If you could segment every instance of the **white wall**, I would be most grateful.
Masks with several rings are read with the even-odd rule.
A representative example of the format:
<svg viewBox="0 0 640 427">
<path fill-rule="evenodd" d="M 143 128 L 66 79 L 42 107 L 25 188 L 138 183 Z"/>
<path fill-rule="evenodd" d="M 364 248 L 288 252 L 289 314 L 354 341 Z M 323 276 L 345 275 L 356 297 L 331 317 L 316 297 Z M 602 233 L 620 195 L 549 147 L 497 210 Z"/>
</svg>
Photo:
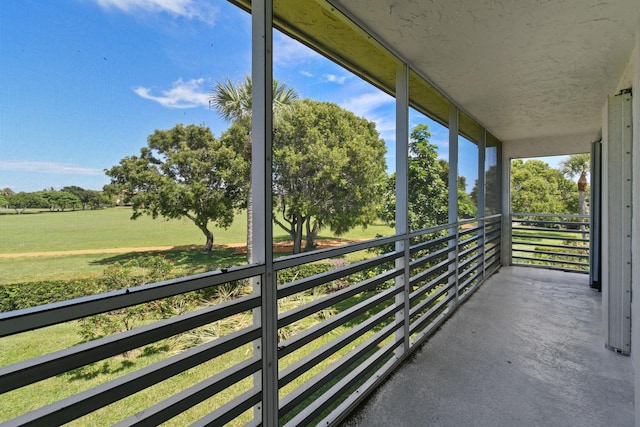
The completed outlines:
<svg viewBox="0 0 640 427">
<path fill-rule="evenodd" d="M 631 341 L 632 347 L 632 357 L 635 374 L 635 425 L 640 427 L 640 25 L 639 23 L 636 36 L 636 47 L 633 54 L 636 58 L 633 62 L 635 70 L 631 74 L 633 78 L 632 86 L 633 90 L 633 155 L 632 195 L 633 199 L 632 238 L 632 333 Z"/>
<path fill-rule="evenodd" d="M 591 143 L 599 139 L 599 134 L 591 132 L 586 133 L 563 135 L 556 135 L 545 137 L 541 137 L 508 142 L 503 144 L 503 151 L 504 159 L 509 159 L 535 157 L 540 157 L 586 153 L 591 152 Z"/>
</svg>

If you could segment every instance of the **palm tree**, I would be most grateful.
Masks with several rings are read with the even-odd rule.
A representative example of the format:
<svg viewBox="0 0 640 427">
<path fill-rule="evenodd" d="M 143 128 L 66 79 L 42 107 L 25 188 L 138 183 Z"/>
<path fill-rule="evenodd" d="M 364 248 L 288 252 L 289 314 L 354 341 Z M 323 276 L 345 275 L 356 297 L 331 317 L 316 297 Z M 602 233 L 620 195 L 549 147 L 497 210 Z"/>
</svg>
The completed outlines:
<svg viewBox="0 0 640 427">
<path fill-rule="evenodd" d="M 579 197 L 578 200 L 578 215 L 585 215 L 585 207 L 587 183 L 587 179 L 586 177 L 590 169 L 590 155 L 586 153 L 573 155 L 560 163 L 560 169 L 563 174 L 572 178 L 579 176 L 577 184 Z"/>
<path fill-rule="evenodd" d="M 214 109 L 228 122 L 244 122 L 250 130 L 252 107 L 252 83 L 251 76 L 247 75 L 244 79 L 236 85 L 228 78 L 224 81 L 216 83 L 212 89 L 209 101 L 210 108 Z M 277 119 L 280 112 L 298 100 L 298 95 L 296 91 L 285 84 L 280 84 L 275 78 L 272 83 L 272 92 L 274 119 Z M 248 263 L 252 262 L 252 198 L 251 185 L 249 185 L 247 204 L 247 255 Z M 251 163 L 251 135 L 245 142 L 245 159 Z"/>
</svg>

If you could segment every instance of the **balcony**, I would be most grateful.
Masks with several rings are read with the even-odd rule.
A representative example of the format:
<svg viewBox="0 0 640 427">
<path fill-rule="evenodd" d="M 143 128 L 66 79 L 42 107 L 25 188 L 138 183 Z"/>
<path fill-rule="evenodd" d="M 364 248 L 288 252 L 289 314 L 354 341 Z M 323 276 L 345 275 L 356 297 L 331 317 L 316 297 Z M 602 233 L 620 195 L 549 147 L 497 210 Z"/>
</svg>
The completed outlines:
<svg viewBox="0 0 640 427">
<path fill-rule="evenodd" d="M 1 420 L 8 425 L 110 424 L 235 425 L 338 425 L 355 408 L 367 405 L 348 425 L 633 425 L 634 362 L 640 367 L 638 315 L 631 319 L 631 292 L 640 286 L 637 261 L 640 200 L 636 186 L 640 162 L 640 97 L 631 98 L 631 89 L 640 86 L 640 34 L 638 1 L 541 4 L 537 2 L 495 2 L 494 7 L 468 2 L 301 1 L 232 1 L 252 13 L 252 187 L 256 255 L 254 264 L 0 314 L 0 338 L 13 338 L 31 334 L 29 343 L 47 341 L 49 328 L 72 326 L 76 320 L 218 288 L 237 281 L 252 285 L 226 302 L 212 303 L 93 341 L 58 343 L 33 357 L 16 358 L 0 368 Z M 272 89 L 274 27 L 281 30 L 395 99 L 397 235 L 274 260 L 272 249 Z M 510 159 L 583 152 L 602 149 L 601 222 L 592 222 L 593 230 L 602 225 L 603 305 L 599 294 L 588 287 L 587 275 L 521 267 L 508 267 L 511 236 L 508 183 Z M 410 229 L 407 216 L 409 107 L 449 129 L 448 224 L 425 230 Z M 459 144 L 464 138 L 476 145 L 478 178 L 478 219 L 459 221 L 456 196 Z M 358 257 L 324 271 L 281 279 L 290 270 L 343 257 Z M 167 352 L 173 339 L 210 326 L 210 338 Z M 144 363 L 136 364 L 122 355 L 138 351 Z M 632 360 L 604 348 L 605 343 L 632 355 Z M 547 245 L 532 252 L 547 255 L 556 247 Z M 104 368 L 118 377 L 99 381 Z M 583 260 L 583 254 L 574 254 L 564 266 Z M 382 384 L 372 403 L 364 402 Z M 79 386 L 78 378 L 94 380 Z"/>
<path fill-rule="evenodd" d="M 480 288 L 405 365 L 400 368 L 346 424 L 350 426 L 428 425 L 441 426 L 479 425 L 485 426 L 633 426 L 634 375 L 630 358 L 610 351 L 603 344 L 601 294 L 589 288 L 587 275 L 525 267 L 504 267 Z"/>
<path fill-rule="evenodd" d="M 18 357 L 0 369 L 0 391 L 6 404 L 3 416 L 8 425 L 55 425 L 76 421 L 83 425 L 158 423 L 169 421 L 175 425 L 196 421 L 195 425 L 260 424 L 266 411 L 274 410 L 280 425 L 336 424 L 450 316 L 500 265 L 501 215 L 494 215 L 349 245 L 275 259 L 272 264 L 257 264 L 99 294 L 0 314 L 0 337 L 18 338 L 36 331 L 41 335 L 26 335 L 23 341 L 30 343 L 52 336 L 48 327 L 77 327 L 74 321 L 104 313 L 129 316 L 128 307 L 147 313 L 149 321 L 138 327 L 22 360 Z M 153 315 L 154 308 L 176 296 L 207 290 L 218 293 L 223 285 L 245 282 L 255 285 L 225 302 L 200 304 L 195 310 L 162 318 Z M 205 327 L 211 339 L 204 339 L 171 351 L 173 340 L 195 335 Z M 287 276 L 287 271 L 330 259 L 331 269 L 322 272 L 297 270 Z M 360 256 L 359 260 L 342 259 L 344 255 Z M 117 377 L 100 375 L 105 370 Z M 270 272 L 279 278 L 270 282 Z M 9 354 L 21 353 L 13 347 Z"/>
</svg>

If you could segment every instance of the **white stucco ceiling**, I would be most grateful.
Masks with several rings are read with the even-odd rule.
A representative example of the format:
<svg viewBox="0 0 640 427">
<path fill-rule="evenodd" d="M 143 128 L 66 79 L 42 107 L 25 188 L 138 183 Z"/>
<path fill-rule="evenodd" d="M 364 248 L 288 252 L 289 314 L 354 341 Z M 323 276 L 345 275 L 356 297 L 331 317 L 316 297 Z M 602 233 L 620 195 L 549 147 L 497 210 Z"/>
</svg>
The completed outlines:
<svg viewBox="0 0 640 427">
<path fill-rule="evenodd" d="M 592 140 L 598 134 L 605 97 L 614 91 L 632 53 L 640 16 L 640 0 L 455 0 L 330 0 L 333 4 L 393 50 L 468 113 L 505 142 L 528 141 L 566 135 L 592 135 Z"/>
</svg>

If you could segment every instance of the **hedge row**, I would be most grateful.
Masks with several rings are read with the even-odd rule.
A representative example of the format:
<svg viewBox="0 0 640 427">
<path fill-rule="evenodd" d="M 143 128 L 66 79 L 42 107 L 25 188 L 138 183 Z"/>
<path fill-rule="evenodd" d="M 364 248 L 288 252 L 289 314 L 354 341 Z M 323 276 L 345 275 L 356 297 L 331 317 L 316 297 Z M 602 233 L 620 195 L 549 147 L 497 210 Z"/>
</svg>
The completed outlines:
<svg viewBox="0 0 640 427">
<path fill-rule="evenodd" d="M 110 289 L 105 289 L 105 277 L 100 276 L 96 277 L 87 277 L 68 280 L 52 280 L 0 285 L 0 312 L 12 311 L 55 302 L 101 293 Z M 319 263 L 299 266 L 281 271 L 278 275 L 278 283 L 282 284 L 313 275 L 323 273 L 332 267 L 325 263 Z M 207 299 L 213 290 L 205 289 L 198 293 L 200 298 Z M 120 274 L 125 273 L 120 270 Z M 160 279 L 165 279 L 170 277 L 165 277 Z M 105 273 L 109 272 L 108 268 Z"/>
<path fill-rule="evenodd" d="M 4 312 L 32 307 L 34 306 L 56 302 L 88 295 L 95 294 L 98 288 L 98 284 L 96 279 L 91 277 L 68 280 L 52 280 L 0 285 L 0 312 Z"/>
</svg>

